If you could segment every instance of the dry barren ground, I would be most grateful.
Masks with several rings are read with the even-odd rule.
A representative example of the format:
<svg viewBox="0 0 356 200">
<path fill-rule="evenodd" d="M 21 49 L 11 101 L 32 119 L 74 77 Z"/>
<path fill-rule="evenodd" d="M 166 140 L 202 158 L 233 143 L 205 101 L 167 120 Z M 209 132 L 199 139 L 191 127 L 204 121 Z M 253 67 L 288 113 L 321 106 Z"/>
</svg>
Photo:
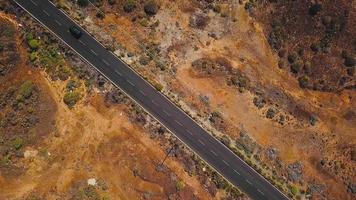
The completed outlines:
<svg viewBox="0 0 356 200">
<path fill-rule="evenodd" d="M 92 6 L 81 8 L 71 4 L 66 5 L 81 10 L 72 14 L 85 24 L 94 33 L 100 28 L 106 31 L 106 36 L 114 38 L 119 45 L 116 53 L 133 66 L 138 71 L 153 82 L 158 82 L 165 93 L 180 104 L 208 127 L 213 127 L 215 134 L 229 136 L 228 145 L 235 144 L 252 158 L 267 164 L 274 175 L 283 177 L 274 183 L 288 181 L 291 193 L 308 198 L 351 199 L 355 198 L 355 144 L 356 140 L 355 107 L 354 75 L 347 75 L 347 69 L 339 69 L 337 65 L 342 64 L 341 59 L 328 60 L 336 70 L 332 72 L 323 70 L 324 65 L 315 64 L 310 79 L 301 76 L 310 73 L 300 71 L 296 74 L 280 66 L 278 55 L 268 42 L 268 31 L 263 20 L 257 21 L 248 14 L 251 3 L 228 1 L 163 1 L 156 1 L 156 11 L 153 15 L 145 11 L 145 1 L 136 1 L 135 6 L 127 12 L 124 6 L 126 1 L 117 1 L 112 6 L 105 2 L 96 4 L 106 15 L 97 18 L 97 10 Z M 340 87 L 336 85 L 335 77 L 347 76 Z M 350 4 L 349 17 L 355 14 L 354 4 Z M 346 29 L 352 31 L 352 16 L 346 25 Z M 322 59 L 319 55 L 314 57 L 313 64 Z M 296 71 L 300 62 L 290 67 Z M 351 47 L 347 46 L 348 52 L 355 53 Z M 303 85 L 306 78 L 309 85 Z M 351 36 L 348 31 L 345 37 Z M 311 66 L 305 65 L 304 70 Z M 330 84 L 327 88 L 321 86 Z"/>
</svg>

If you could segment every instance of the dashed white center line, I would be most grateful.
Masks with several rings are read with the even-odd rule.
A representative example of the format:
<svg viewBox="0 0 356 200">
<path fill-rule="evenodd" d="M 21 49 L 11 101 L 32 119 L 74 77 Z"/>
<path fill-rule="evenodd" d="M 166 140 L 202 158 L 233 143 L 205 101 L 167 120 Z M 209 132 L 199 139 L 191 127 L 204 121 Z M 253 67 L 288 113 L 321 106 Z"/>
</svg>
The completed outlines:
<svg viewBox="0 0 356 200">
<path fill-rule="evenodd" d="M 122 75 L 119 71 L 115 69 L 114 71 L 120 76 L 122 76 Z"/>
<path fill-rule="evenodd" d="M 224 160 L 222 160 L 224 163 L 225 164 L 228 166 L 231 166 Z"/>
<path fill-rule="evenodd" d="M 50 16 L 50 14 L 45 10 L 42 11 L 48 16 Z"/>
<path fill-rule="evenodd" d="M 263 195 L 265 194 L 261 191 L 262 190 L 257 189 L 257 191 Z"/>
<path fill-rule="evenodd" d="M 94 50 L 90 49 L 90 50 L 93 54 L 97 56 L 98 55 Z"/>
<path fill-rule="evenodd" d="M 146 94 L 141 90 L 138 91 L 144 96 L 146 96 Z"/>
<path fill-rule="evenodd" d="M 162 111 L 168 116 L 172 116 L 165 110 Z"/>
<path fill-rule="evenodd" d="M 188 133 L 193 136 L 193 133 L 191 131 L 187 130 Z"/>
<path fill-rule="evenodd" d="M 127 79 L 126 81 L 127 81 L 130 85 L 135 86 L 135 84 L 131 82 L 131 81 Z"/>
<path fill-rule="evenodd" d="M 183 126 L 183 124 L 176 120 L 175 121 L 178 125 Z"/>
<path fill-rule="evenodd" d="M 246 182 L 251 185 L 253 184 L 248 180 L 246 178 Z"/>
<path fill-rule="evenodd" d="M 158 106 L 158 105 L 154 100 L 150 101 L 155 105 Z"/>
<path fill-rule="evenodd" d="M 108 66 L 111 65 L 104 59 L 101 60 Z"/>
<path fill-rule="evenodd" d="M 210 151 L 211 153 L 215 155 L 213 156 L 218 156 L 218 155 L 215 151 L 211 150 Z"/>
<path fill-rule="evenodd" d="M 56 24 L 57 23 L 60 27 L 62 25 L 58 20 L 54 20 Z"/>
<path fill-rule="evenodd" d="M 235 173 L 239 175 L 241 174 L 235 170 L 234 171 Z"/>
<path fill-rule="evenodd" d="M 38 6 L 37 3 L 36 3 L 32 0 L 30 0 L 32 4 L 36 5 L 37 6 Z"/>
<path fill-rule="evenodd" d="M 205 143 L 203 142 L 199 139 L 198 138 L 198 142 L 202 144 L 204 147 L 205 145 Z"/>
<path fill-rule="evenodd" d="M 78 39 L 79 43 L 80 43 L 85 46 L 86 46 L 86 45 L 83 41 L 79 40 Z"/>
</svg>

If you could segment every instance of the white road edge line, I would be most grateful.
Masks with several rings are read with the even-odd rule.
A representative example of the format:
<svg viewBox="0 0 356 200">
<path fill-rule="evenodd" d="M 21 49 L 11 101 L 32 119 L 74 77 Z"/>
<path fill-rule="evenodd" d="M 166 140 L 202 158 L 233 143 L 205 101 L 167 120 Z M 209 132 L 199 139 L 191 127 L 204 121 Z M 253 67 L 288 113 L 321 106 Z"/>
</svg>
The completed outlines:
<svg viewBox="0 0 356 200">
<path fill-rule="evenodd" d="M 224 160 L 222 160 L 224 164 L 226 164 L 227 166 L 231 166 Z"/>
<path fill-rule="evenodd" d="M 240 175 L 240 173 L 234 169 L 234 172 L 239 175 Z"/>
<path fill-rule="evenodd" d="M 63 42 L 75 52 L 84 60 L 90 65 L 94 67 L 96 69 L 113 84 L 117 87 L 119 88 L 129 97 L 135 102 L 143 108 L 148 113 L 154 118 L 157 120 L 157 118 L 155 117 L 142 106 L 127 93 L 120 88 L 117 84 L 113 82 L 104 74 L 99 70 L 91 63 L 80 54 L 71 46 L 67 43 L 60 37 L 44 24 L 30 12 L 24 7 L 21 5 L 15 0 L 14 0 L 19 6 L 27 12 L 52 33 L 55 35 Z M 195 152 L 196 154 L 210 166 L 219 174 L 226 180 L 232 184 L 230 180 L 217 171 L 211 164 L 202 158 L 199 154 Z M 247 164 L 246 164 L 250 169 L 254 171 L 262 178 L 267 182 L 269 182 L 267 179 L 257 172 L 257 171 Z M 64 12 L 60 9 L 58 10 L 61 12 L 71 20 L 71 21 L 79 26 L 78 23 L 71 18 Z M 285 194 L 278 189 L 275 185 L 271 184 L 276 190 L 280 192 L 280 194 L 289 199 Z M 241 157 L 236 156 L 239 160 L 245 163 L 247 163 L 245 161 L 240 158 Z M 232 153 L 234 153 L 229 149 L 225 146 L 223 145 L 224 147 Z M 180 139 L 180 138 L 176 136 L 179 140 L 185 144 L 187 144 Z M 49 1 L 52 5 L 56 7 L 56 6 L 53 2 Z M 169 128 L 163 125 L 168 130 L 173 133 Z M 94 38 L 100 45 L 104 47 L 103 45 Z M 117 58 L 119 57 L 111 52 L 109 53 L 111 53 Z M 187 115 L 190 119 L 192 119 L 190 116 L 185 113 L 183 114 Z M 188 148 L 192 150 L 188 145 L 187 146 Z M 214 139 L 218 141 L 217 139 L 213 137 L 213 139 Z M 150 83 L 149 85 L 154 88 Z M 90 35 L 85 29 L 84 30 Z M 136 73 L 137 74 L 138 73 L 134 71 L 134 73 Z M 167 100 L 168 98 L 164 96 Z M 200 127 L 202 126 L 198 124 Z"/>
<path fill-rule="evenodd" d="M 198 138 L 199 143 L 201 143 L 204 147 L 205 145 L 205 143 L 203 142 L 199 139 Z"/>
</svg>

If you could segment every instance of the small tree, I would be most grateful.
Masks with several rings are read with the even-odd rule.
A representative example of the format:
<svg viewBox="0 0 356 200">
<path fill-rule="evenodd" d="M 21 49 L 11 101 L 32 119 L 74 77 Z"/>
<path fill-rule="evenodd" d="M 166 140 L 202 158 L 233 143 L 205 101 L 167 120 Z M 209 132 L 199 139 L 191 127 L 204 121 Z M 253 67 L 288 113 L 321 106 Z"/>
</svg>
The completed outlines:
<svg viewBox="0 0 356 200">
<path fill-rule="evenodd" d="M 128 13 L 133 11 L 136 7 L 136 1 L 134 0 L 126 0 L 124 3 L 123 10 L 124 8 L 124 11 Z"/>
<path fill-rule="evenodd" d="M 158 7 L 155 1 L 154 0 L 150 0 L 146 2 L 144 6 L 144 10 L 147 15 L 155 15 L 158 11 Z"/>
</svg>

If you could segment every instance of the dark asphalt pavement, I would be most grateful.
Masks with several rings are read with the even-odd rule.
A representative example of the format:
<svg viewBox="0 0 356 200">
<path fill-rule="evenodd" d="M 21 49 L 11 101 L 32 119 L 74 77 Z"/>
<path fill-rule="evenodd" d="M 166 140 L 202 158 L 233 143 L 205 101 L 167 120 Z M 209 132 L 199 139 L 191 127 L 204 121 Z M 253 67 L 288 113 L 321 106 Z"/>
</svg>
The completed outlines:
<svg viewBox="0 0 356 200">
<path fill-rule="evenodd" d="M 221 143 L 210 135 L 182 111 L 148 83 L 123 62 L 107 50 L 90 35 L 83 30 L 83 36 L 78 40 L 71 35 L 68 30 L 70 26 L 75 25 L 73 21 L 51 3 L 47 0 L 12 0 L 34 17 L 38 21 L 47 28 L 76 52 L 87 62 L 97 69 L 103 75 L 128 95 L 140 105 L 204 160 L 233 184 L 249 195 L 252 199 L 261 200 L 267 199 L 274 200 L 289 199 L 244 162 Z"/>
</svg>

